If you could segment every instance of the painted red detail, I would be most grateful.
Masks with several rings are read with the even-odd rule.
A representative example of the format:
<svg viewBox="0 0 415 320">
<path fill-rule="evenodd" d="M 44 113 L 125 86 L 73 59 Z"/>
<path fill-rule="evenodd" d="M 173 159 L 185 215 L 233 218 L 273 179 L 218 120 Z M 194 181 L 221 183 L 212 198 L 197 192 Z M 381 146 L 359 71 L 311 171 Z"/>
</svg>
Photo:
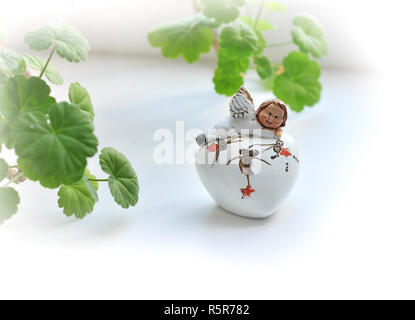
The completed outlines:
<svg viewBox="0 0 415 320">
<path fill-rule="evenodd" d="M 287 157 L 293 155 L 290 153 L 288 148 L 282 148 L 282 152 L 281 150 L 280 155 Z"/>
<path fill-rule="evenodd" d="M 207 147 L 207 148 L 209 152 L 214 152 L 218 150 L 219 146 L 218 144 L 212 144 Z"/>
<path fill-rule="evenodd" d="M 250 194 L 256 191 L 253 189 L 248 185 L 246 188 L 241 189 L 241 190 L 243 197 L 247 197 L 245 196 L 249 197 L 252 195 Z"/>
</svg>

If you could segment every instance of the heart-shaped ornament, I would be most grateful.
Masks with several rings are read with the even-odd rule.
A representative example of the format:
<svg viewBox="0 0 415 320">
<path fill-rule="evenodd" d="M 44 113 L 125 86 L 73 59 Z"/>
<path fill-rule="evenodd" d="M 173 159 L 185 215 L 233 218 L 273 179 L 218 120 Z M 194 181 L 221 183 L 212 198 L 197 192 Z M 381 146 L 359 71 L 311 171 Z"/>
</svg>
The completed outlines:
<svg viewBox="0 0 415 320">
<path fill-rule="evenodd" d="M 299 172 L 299 159 L 298 152 L 293 139 L 280 129 L 285 125 L 287 114 L 285 105 L 279 100 L 269 100 L 265 102 L 255 111 L 252 98 L 246 89 L 242 88 L 233 98 L 230 104 L 230 117 L 216 126 L 214 130 L 209 130 L 209 134 L 203 134 L 197 137 L 197 142 L 200 146 L 196 154 L 196 170 L 203 185 L 217 204 L 226 210 L 245 217 L 258 218 L 265 218 L 275 213 L 287 197 L 294 186 Z"/>
<path fill-rule="evenodd" d="M 280 140 L 266 138 L 243 136 L 236 142 L 229 144 L 227 150 L 220 152 L 218 157 L 215 151 L 205 145 L 200 146 L 196 154 L 196 169 L 202 183 L 215 202 L 221 207 L 229 211 L 242 216 L 254 218 L 264 218 L 273 214 L 285 200 L 294 186 L 298 175 L 299 167 L 299 162 L 297 149 L 291 137 L 284 133 Z M 283 142 L 283 146 L 276 146 L 277 141 Z"/>
</svg>

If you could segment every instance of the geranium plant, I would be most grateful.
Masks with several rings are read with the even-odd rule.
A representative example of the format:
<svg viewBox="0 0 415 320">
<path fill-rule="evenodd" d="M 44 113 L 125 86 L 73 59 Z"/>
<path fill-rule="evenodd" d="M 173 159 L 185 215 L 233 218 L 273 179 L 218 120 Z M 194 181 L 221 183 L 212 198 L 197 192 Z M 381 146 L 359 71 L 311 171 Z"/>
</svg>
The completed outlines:
<svg viewBox="0 0 415 320">
<path fill-rule="evenodd" d="M 262 18 L 264 11 L 268 11 L 271 17 L 285 10 L 285 6 L 277 1 L 254 0 L 201 0 L 195 1 L 195 6 L 199 12 L 193 17 L 169 23 L 153 30 L 148 35 L 148 40 L 153 47 L 161 47 L 162 55 L 167 58 L 175 58 L 182 56 L 185 61 L 192 63 L 198 60 L 201 54 L 209 52 L 212 46 L 217 50 L 217 66 L 214 72 L 213 81 L 217 93 L 229 96 L 235 94 L 244 82 L 244 77 L 250 66 L 254 66 L 259 77 L 266 84 L 270 84 L 275 95 L 289 105 L 292 110 L 299 112 L 303 110 L 305 106 L 312 106 L 320 100 L 321 85 L 319 81 L 321 70 L 315 59 L 319 59 L 328 53 L 328 46 L 323 28 L 315 18 L 306 14 L 297 15 L 292 21 L 291 40 L 278 43 L 267 43 L 263 33 L 276 28 L 271 20 L 266 20 Z M 265 48 L 276 48 L 287 45 L 298 46 L 281 61 L 272 61 L 265 53 Z M 249 15 L 254 9 L 255 15 Z"/>
<path fill-rule="evenodd" d="M 70 62 L 80 62 L 87 58 L 90 46 L 87 40 L 73 27 L 66 25 L 51 25 L 38 28 L 26 34 L 23 41 L 31 48 L 38 51 L 49 50 L 49 55 L 46 61 L 39 57 L 27 54 L 20 55 L 4 47 L 0 47 L 0 153 L 3 145 L 13 150 L 17 156 L 17 164 L 8 164 L 4 159 L 0 159 L 0 223 L 9 218 L 17 211 L 20 200 L 18 193 L 12 185 L 27 180 L 37 181 L 45 188 L 58 189 L 58 204 L 65 215 L 80 218 L 93 211 L 94 206 L 98 199 L 97 191 L 99 182 L 107 182 L 115 202 L 124 208 L 136 205 L 138 201 L 139 186 L 137 176 L 129 161 L 123 154 L 112 148 L 104 148 L 99 157 L 99 163 L 106 176 L 99 180 L 87 169 L 87 160 L 98 152 L 98 140 L 94 133 L 94 109 L 89 95 L 86 89 L 76 82 L 69 85 L 68 101 L 58 102 L 51 94 L 51 88 L 44 78 L 54 85 L 61 85 L 63 80 L 57 69 L 50 64 L 52 57 L 56 54 Z M 5 38 L 0 31 L 0 43 Z M 29 76 L 36 71 L 39 76 Z"/>
</svg>

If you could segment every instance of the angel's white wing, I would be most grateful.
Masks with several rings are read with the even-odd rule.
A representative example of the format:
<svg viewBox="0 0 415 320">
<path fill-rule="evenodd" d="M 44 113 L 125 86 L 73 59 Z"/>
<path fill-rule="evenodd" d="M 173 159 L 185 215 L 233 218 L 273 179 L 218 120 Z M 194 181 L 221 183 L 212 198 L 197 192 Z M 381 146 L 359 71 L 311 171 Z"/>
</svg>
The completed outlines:
<svg viewBox="0 0 415 320">
<path fill-rule="evenodd" d="M 251 118 L 254 114 L 254 107 L 252 103 L 242 94 L 241 93 L 237 93 L 232 99 L 230 103 L 230 110 L 231 116 L 235 119 L 242 119 Z"/>
</svg>

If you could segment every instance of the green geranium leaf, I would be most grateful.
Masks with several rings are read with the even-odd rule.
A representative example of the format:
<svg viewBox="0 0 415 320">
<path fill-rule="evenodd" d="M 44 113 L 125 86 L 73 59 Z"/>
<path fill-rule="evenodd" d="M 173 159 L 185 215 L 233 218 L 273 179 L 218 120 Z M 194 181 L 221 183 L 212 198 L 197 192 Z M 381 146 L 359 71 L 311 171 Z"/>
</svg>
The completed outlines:
<svg viewBox="0 0 415 320">
<path fill-rule="evenodd" d="M 54 189 L 60 187 L 62 183 L 59 175 L 52 174 L 47 176 L 41 176 L 43 175 L 37 171 L 39 171 L 34 164 L 32 160 L 22 158 L 18 158 L 17 162 L 19 169 L 23 172 L 25 177 L 30 180 L 35 181 L 39 181 L 42 186 L 46 188 Z M 82 175 L 82 170 L 79 174 Z"/>
<path fill-rule="evenodd" d="M 242 76 L 238 74 L 228 74 L 223 72 L 221 68 L 217 68 L 214 76 L 213 81 L 215 85 L 215 89 L 217 93 L 226 95 L 227 96 L 231 96 L 237 92 L 242 85 L 243 85 L 244 81 Z"/>
<path fill-rule="evenodd" d="M 292 35 L 294 43 L 297 44 L 302 52 L 311 53 L 313 57 L 320 58 L 328 53 L 328 45 L 323 27 L 320 24 L 314 17 L 307 15 L 303 14 L 295 17 L 293 21 L 294 26 L 292 30 Z"/>
<path fill-rule="evenodd" d="M 14 140 L 11 133 L 12 124 L 11 122 L 6 120 L 7 119 L 2 119 L 4 120 L 0 120 L 0 145 L 2 145 L 4 143 L 8 149 L 12 149 L 14 146 Z M 1 147 L 0 149 L 1 151 Z"/>
<path fill-rule="evenodd" d="M 219 49 L 218 56 L 218 68 L 221 69 L 221 73 L 225 74 L 236 75 L 240 75 L 240 73 L 242 73 L 246 72 L 249 67 L 250 63 L 250 61 L 249 57 L 243 58 L 236 58 L 238 57 L 228 55 L 223 49 Z"/>
<path fill-rule="evenodd" d="M 92 198 L 93 199 L 97 202 L 98 200 L 98 196 L 97 192 L 98 188 L 98 182 L 96 181 L 91 181 L 88 179 L 96 179 L 96 177 L 91 174 L 87 168 L 82 179 Z"/>
<path fill-rule="evenodd" d="M 65 102 L 51 106 L 49 113 L 49 121 L 45 115 L 39 112 L 28 113 L 21 116 L 14 128 L 13 135 L 16 141 L 15 146 L 16 153 L 19 157 L 19 168 L 23 170 L 25 176 L 32 180 L 39 180 L 42 185 L 49 188 L 55 188 L 62 184 L 70 185 L 81 179 L 87 163 L 87 158 L 92 156 L 96 153 L 98 143 L 97 139 L 93 133 L 94 128 L 89 118 L 77 107 Z"/>
<path fill-rule="evenodd" d="M 17 211 L 20 200 L 18 193 L 12 188 L 0 188 L 0 224 L 1 224 L 6 220 L 12 217 Z"/>
<path fill-rule="evenodd" d="M 199 13 L 192 18 L 194 26 L 195 25 L 197 25 L 201 27 L 216 28 L 220 25 L 215 19 L 206 17 L 203 13 Z"/>
<path fill-rule="evenodd" d="M 258 43 L 256 53 L 262 53 L 266 47 L 267 44 L 265 39 L 260 31 L 256 31 L 256 32 L 258 39 Z"/>
<path fill-rule="evenodd" d="M 201 4 L 203 7 L 203 13 L 206 17 L 210 18 L 214 18 L 220 24 L 224 23 L 228 23 L 237 19 L 239 15 L 239 11 L 238 7 L 244 6 L 246 0 L 201 0 Z"/>
<path fill-rule="evenodd" d="M 276 29 L 275 25 L 274 25 L 270 22 L 266 20 L 260 20 L 262 19 L 258 20 L 257 25 L 255 29 L 262 32 Z M 255 24 L 255 19 L 250 18 L 252 17 L 243 16 L 245 17 L 241 17 L 240 19 L 249 25 L 254 28 Z"/>
<path fill-rule="evenodd" d="M 139 186 L 137 176 L 128 159 L 121 153 L 112 148 L 106 148 L 102 150 L 100 157 L 100 165 L 103 171 L 109 175 L 109 186 L 111 193 L 114 198 L 116 203 L 125 208 L 136 205 L 138 201 Z"/>
<path fill-rule="evenodd" d="M 245 58 L 250 56 L 257 50 L 258 42 L 258 38 L 256 34 L 250 26 L 244 23 L 240 23 L 235 25 L 225 27 L 222 31 L 220 37 L 220 45 L 222 49 L 226 51 L 228 55 L 237 57 L 238 58 Z"/>
<path fill-rule="evenodd" d="M 54 98 L 50 96 L 50 89 L 46 82 L 36 77 L 32 77 L 28 79 L 21 75 L 11 78 L 4 84 L 0 88 L 0 112 L 5 116 L 6 120 L 13 122 L 22 114 L 29 112 L 39 112 L 46 114 L 51 106 L 56 102 Z"/>
<path fill-rule="evenodd" d="M 243 78 L 241 74 L 245 73 L 249 67 L 250 61 L 250 57 L 240 58 L 230 55 L 221 47 L 218 53 L 218 65 L 214 76 L 213 81 L 215 85 L 215 89 L 218 93 L 227 95 L 231 95 L 237 92 L 239 88 L 243 83 Z"/>
<path fill-rule="evenodd" d="M 58 204 L 60 208 L 63 208 L 63 211 L 66 216 L 70 216 L 74 215 L 75 217 L 80 219 L 85 217 L 87 214 L 92 212 L 97 199 L 96 191 L 98 190 L 98 184 L 95 182 L 90 183 L 88 179 L 97 179 L 87 169 L 82 179 L 73 184 L 69 185 L 65 185 L 60 188 L 58 194 L 59 197 Z"/>
<path fill-rule="evenodd" d="M 32 69 L 41 71 L 44 67 L 46 62 L 42 58 L 35 56 L 27 54 L 25 54 L 22 56 L 27 66 Z M 44 73 L 47 79 L 52 83 L 56 85 L 60 85 L 63 84 L 63 80 L 57 69 L 52 66 L 49 64 L 46 69 Z"/>
<path fill-rule="evenodd" d="M 195 18 L 192 18 L 170 23 L 154 30 L 148 34 L 148 40 L 153 47 L 161 47 L 163 56 L 167 58 L 178 58 L 181 54 L 188 63 L 196 62 L 199 58 L 201 53 L 209 53 L 213 40 L 213 35 L 211 29 L 207 26 L 208 20 L 200 18 L 200 15 Z"/>
<path fill-rule="evenodd" d="M 4 159 L 0 159 L 0 182 L 6 178 L 8 172 L 8 168 L 9 168 L 7 163 Z"/>
<path fill-rule="evenodd" d="M 254 56 L 254 61 L 256 65 L 256 70 L 260 78 L 263 80 L 270 77 L 272 74 L 272 65 L 270 60 L 265 56 L 261 54 Z"/>
<path fill-rule="evenodd" d="M 4 144 L 7 144 L 6 145 L 10 150 L 13 146 L 13 140 L 11 136 L 11 129 L 10 124 L 6 119 L 2 119 L 0 116 L 0 151 L 1 153 L 3 143 Z"/>
<path fill-rule="evenodd" d="M 6 48 L 0 47 L 0 74 L 3 79 L 2 83 L 7 77 L 12 77 L 23 74 L 26 70 L 26 65 L 24 60 L 18 55 L 11 50 Z"/>
<path fill-rule="evenodd" d="M 6 82 L 8 78 L 9 77 L 5 76 L 1 71 L 0 74 L 0 86 Z"/>
<path fill-rule="evenodd" d="M 6 134 L 5 119 L 0 115 L 0 153 L 2 150 L 2 146 L 6 141 Z"/>
<path fill-rule="evenodd" d="M 58 25 L 52 25 L 40 27 L 25 34 L 24 41 L 32 49 L 40 51 L 45 50 L 51 47 L 55 49 L 59 56 L 71 62 L 78 62 L 86 59 L 91 48 L 88 42 L 81 34 L 78 30 L 71 26 L 63 24 Z"/>
<path fill-rule="evenodd" d="M 270 11 L 275 12 L 284 12 L 286 10 L 286 6 L 283 4 L 276 1 L 267 1 L 264 6 L 264 7 Z"/>
<path fill-rule="evenodd" d="M 76 105 L 92 119 L 94 118 L 94 112 L 92 103 L 89 94 L 86 89 L 82 87 L 79 83 L 75 82 L 77 83 L 72 83 L 69 88 L 69 98 L 71 103 L 75 105 Z"/>
<path fill-rule="evenodd" d="M 275 77 L 273 91 L 276 96 L 283 101 L 289 104 L 291 109 L 298 112 L 303 110 L 304 106 L 311 106 L 318 102 L 320 98 L 321 86 L 318 80 L 321 72 L 320 67 L 315 61 L 310 60 L 307 54 L 300 52 L 291 52 L 283 61 L 284 72 Z"/>
<path fill-rule="evenodd" d="M 273 90 L 274 82 L 275 77 L 277 76 L 280 65 L 276 64 L 272 64 L 272 69 L 270 77 L 261 80 L 262 87 L 266 90 L 268 91 L 272 91 Z"/>
</svg>

